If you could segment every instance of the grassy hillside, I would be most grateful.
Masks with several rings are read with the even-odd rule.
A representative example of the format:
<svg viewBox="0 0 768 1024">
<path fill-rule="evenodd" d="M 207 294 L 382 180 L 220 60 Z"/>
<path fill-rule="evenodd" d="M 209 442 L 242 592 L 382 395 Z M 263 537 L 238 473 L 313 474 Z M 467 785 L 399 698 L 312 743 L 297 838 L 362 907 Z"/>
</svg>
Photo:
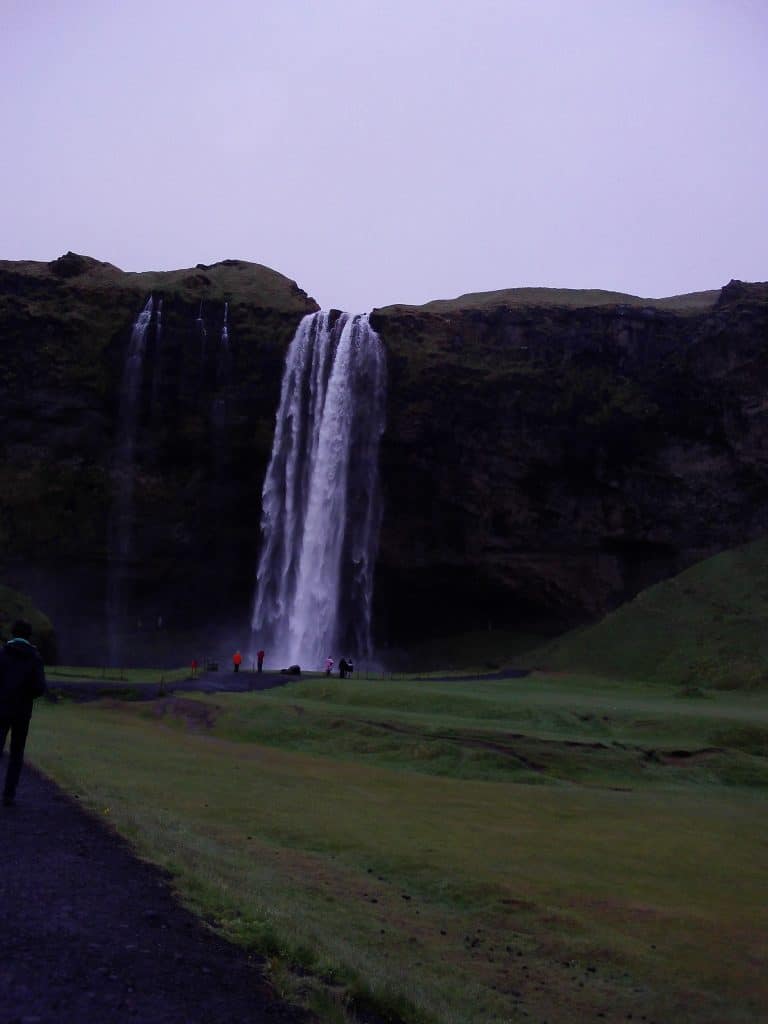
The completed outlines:
<svg viewBox="0 0 768 1024">
<path fill-rule="evenodd" d="M 678 312 L 700 312 L 712 308 L 720 294 L 719 290 L 703 291 L 662 298 L 644 298 L 628 294 L 599 289 L 564 289 L 530 287 L 506 289 L 476 293 L 467 293 L 452 299 L 434 300 L 417 307 L 402 304 L 386 307 L 383 311 L 389 313 L 405 310 L 438 313 L 448 313 L 466 309 L 487 309 L 501 306 L 512 307 L 557 307 L 584 308 L 600 306 L 626 305 L 636 307 L 650 307 Z"/>
<path fill-rule="evenodd" d="M 75 307 L 77 299 L 94 292 L 123 290 L 145 296 L 153 292 L 160 292 L 194 302 L 204 301 L 222 302 L 233 297 L 240 303 L 292 313 L 304 313 L 307 309 L 307 297 L 296 283 L 275 270 L 260 264 L 232 259 L 209 265 L 199 264 L 195 267 L 168 271 L 125 272 L 111 264 L 69 252 L 59 259 L 50 263 L 31 261 L 0 261 L 0 275 L 27 279 L 48 287 L 48 292 L 41 288 L 40 301 L 61 301 L 60 293 L 52 286 L 57 283 L 71 289 L 68 298 L 71 306 Z"/>
<path fill-rule="evenodd" d="M 525 661 L 552 669 L 566 669 L 694 687 L 727 689 L 767 687 L 768 679 L 768 538 L 705 559 L 674 578 L 647 589 L 593 627 L 574 631 L 526 656 Z"/>
</svg>

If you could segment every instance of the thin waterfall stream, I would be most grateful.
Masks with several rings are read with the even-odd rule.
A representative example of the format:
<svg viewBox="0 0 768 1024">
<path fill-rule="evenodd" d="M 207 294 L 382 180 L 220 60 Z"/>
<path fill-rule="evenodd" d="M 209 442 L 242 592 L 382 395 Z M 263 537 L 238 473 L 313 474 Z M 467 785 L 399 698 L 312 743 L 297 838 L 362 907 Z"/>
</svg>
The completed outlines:
<svg viewBox="0 0 768 1024">
<path fill-rule="evenodd" d="M 386 359 L 382 343 L 364 315 L 334 314 L 322 311 L 304 317 L 287 352 L 271 458 L 262 493 L 262 547 L 258 567 L 252 626 L 253 646 L 266 649 L 269 662 L 319 668 L 327 656 L 367 659 L 372 651 L 371 623 L 374 571 L 382 513 L 377 455 L 385 424 L 386 388 Z"/>
<path fill-rule="evenodd" d="M 132 553 L 134 530 L 134 490 L 135 456 L 147 340 L 154 308 L 151 295 L 134 323 L 127 349 L 121 383 L 116 440 L 112 462 L 112 506 L 109 525 L 109 544 L 110 562 L 107 586 L 107 616 L 110 660 L 117 665 L 122 654 L 119 641 L 120 623 L 123 613 L 125 575 Z"/>
</svg>

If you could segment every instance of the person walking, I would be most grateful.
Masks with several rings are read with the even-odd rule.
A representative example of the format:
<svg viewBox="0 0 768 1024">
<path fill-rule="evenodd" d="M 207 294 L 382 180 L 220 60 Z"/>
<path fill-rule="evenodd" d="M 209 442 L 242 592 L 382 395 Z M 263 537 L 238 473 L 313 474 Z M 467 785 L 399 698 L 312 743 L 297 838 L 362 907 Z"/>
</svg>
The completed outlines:
<svg viewBox="0 0 768 1024">
<path fill-rule="evenodd" d="M 233 669 L 235 673 L 239 672 L 240 666 L 242 662 L 242 655 L 238 649 L 234 654 L 232 658 L 233 665 Z"/>
<path fill-rule="evenodd" d="M 262 672 L 264 659 L 265 655 L 265 650 L 261 649 L 257 651 L 257 671 L 260 675 Z"/>
<path fill-rule="evenodd" d="M 12 637 L 0 651 L 0 737 L 4 745 L 6 736 L 10 733 L 9 763 L 6 771 L 2 802 L 5 807 L 13 805 L 23 762 L 23 757 L 34 701 L 46 692 L 45 672 L 42 659 L 36 647 L 30 642 L 32 627 L 26 620 L 16 620 L 11 629 Z"/>
<path fill-rule="evenodd" d="M 328 657 L 325 662 L 325 672 L 326 676 L 330 676 L 333 668 L 334 662 L 333 658 Z"/>
</svg>

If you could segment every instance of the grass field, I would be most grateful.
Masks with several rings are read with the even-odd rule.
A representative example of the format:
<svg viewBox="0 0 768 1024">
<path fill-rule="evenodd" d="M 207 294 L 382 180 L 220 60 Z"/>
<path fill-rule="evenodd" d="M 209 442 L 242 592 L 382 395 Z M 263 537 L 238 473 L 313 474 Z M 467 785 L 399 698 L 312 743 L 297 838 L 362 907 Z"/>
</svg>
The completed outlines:
<svg viewBox="0 0 768 1024">
<path fill-rule="evenodd" d="M 553 1024 L 585 1020 L 733 1024 L 759 1021 L 768 1003 L 768 908 L 764 897 L 768 852 L 765 823 L 768 776 L 768 702 L 760 691 L 719 691 L 698 697 L 676 687 L 572 675 L 536 674 L 522 679 L 477 682 L 312 680 L 261 693 L 171 696 L 146 704 L 116 702 L 44 705 L 36 711 L 28 752 L 41 767 L 132 840 L 143 854 L 172 869 L 181 896 L 226 935 L 267 953 L 276 982 L 332 1020 L 354 1019 L 354 1010 L 375 1006 L 381 1020 L 490 1024 L 525 1020 Z"/>
</svg>

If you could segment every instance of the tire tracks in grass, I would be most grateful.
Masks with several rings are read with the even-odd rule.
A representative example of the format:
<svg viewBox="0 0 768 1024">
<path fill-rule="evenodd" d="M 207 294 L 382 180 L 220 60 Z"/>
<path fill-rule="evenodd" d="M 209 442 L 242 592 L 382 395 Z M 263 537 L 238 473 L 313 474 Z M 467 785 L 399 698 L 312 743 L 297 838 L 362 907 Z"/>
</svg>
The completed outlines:
<svg viewBox="0 0 768 1024">
<path fill-rule="evenodd" d="M 720 747 L 708 747 L 690 750 L 676 749 L 666 751 L 613 741 L 609 744 L 600 741 L 554 740 L 529 736 L 523 733 L 508 733 L 504 738 L 510 741 L 525 741 L 553 749 L 566 748 L 582 751 L 623 751 L 637 756 L 640 763 L 652 763 L 669 767 L 696 762 L 725 752 Z M 409 725 L 365 719 L 349 719 L 356 724 L 376 728 L 382 731 L 428 741 L 444 741 L 457 744 L 462 747 L 489 751 L 514 760 L 525 769 L 538 774 L 546 774 L 549 766 L 522 753 L 506 742 L 466 732 L 452 731 L 429 732 Z M 605 788 L 625 791 L 627 787 L 609 786 Z"/>
</svg>

